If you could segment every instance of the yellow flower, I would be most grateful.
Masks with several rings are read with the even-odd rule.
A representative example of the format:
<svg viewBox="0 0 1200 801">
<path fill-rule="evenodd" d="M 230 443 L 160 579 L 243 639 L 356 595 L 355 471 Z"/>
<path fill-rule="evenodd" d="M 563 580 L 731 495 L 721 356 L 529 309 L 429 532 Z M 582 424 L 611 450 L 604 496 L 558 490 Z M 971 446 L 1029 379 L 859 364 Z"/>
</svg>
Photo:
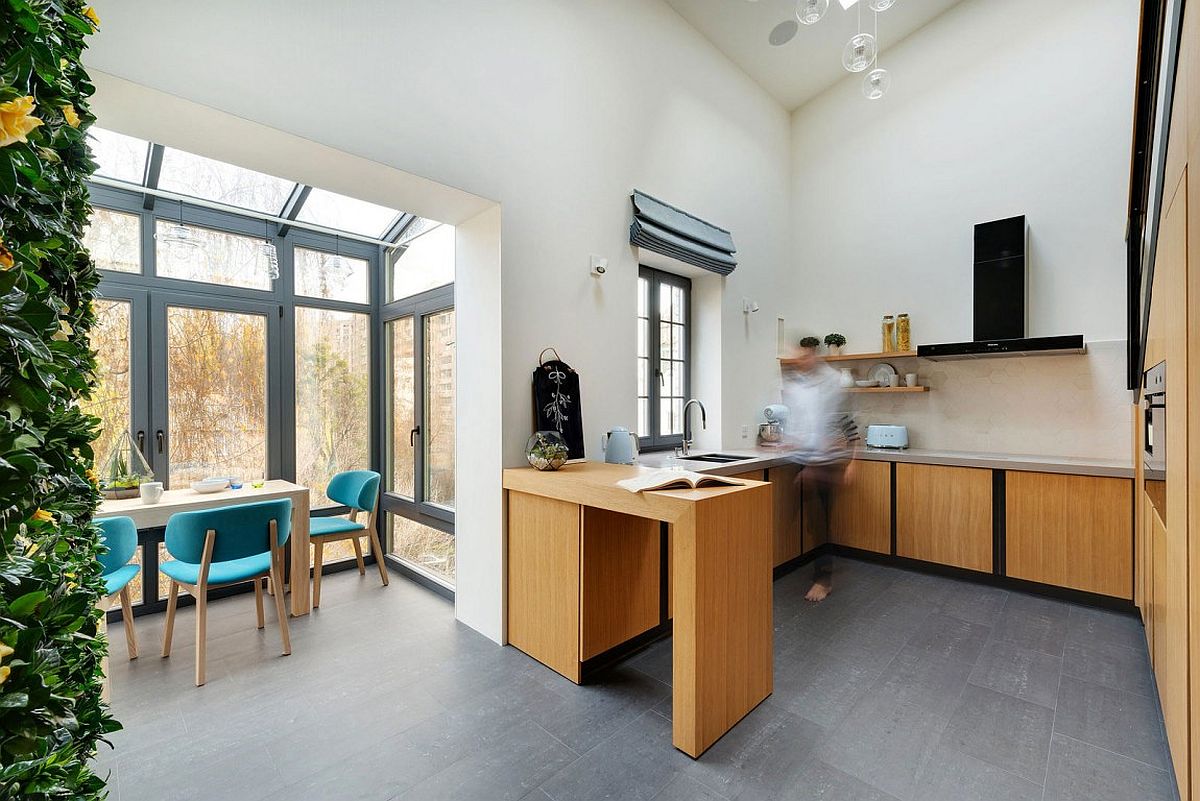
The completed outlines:
<svg viewBox="0 0 1200 801">
<path fill-rule="evenodd" d="M 14 649 L 6 644 L 0 641 L 0 660 L 14 653 Z"/>
<path fill-rule="evenodd" d="M 0 240 L 0 270 L 7 270 L 13 268 L 15 261 L 12 252 L 5 247 L 2 240 Z"/>
<path fill-rule="evenodd" d="M 34 521 L 43 522 L 48 522 L 52 523 L 55 522 L 55 518 L 51 513 L 39 508 L 33 514 L 30 519 Z"/>
<path fill-rule="evenodd" d="M 86 468 L 86 476 L 91 483 L 98 486 L 99 484 L 99 477 L 94 468 Z"/>
<path fill-rule="evenodd" d="M 67 104 L 62 107 L 62 112 L 65 120 L 72 128 L 78 128 L 81 122 L 80 118 L 77 113 L 72 104 Z"/>
<path fill-rule="evenodd" d="M 11 671 L 10 667 L 6 666 L 0 666 L 0 685 L 3 685 L 9 675 Z"/>
<path fill-rule="evenodd" d="M 91 21 L 93 28 L 99 28 L 100 24 L 100 20 L 96 12 L 93 7 L 88 6 L 83 9 L 83 15 Z"/>
<path fill-rule="evenodd" d="M 32 115 L 35 103 L 32 96 L 27 95 L 4 103 L 0 103 L 0 148 L 18 142 L 27 142 L 27 135 L 44 122 Z"/>
<path fill-rule="evenodd" d="M 70 336 L 74 333 L 72 326 L 65 320 L 61 320 L 59 331 L 52 336 L 53 341 L 67 341 Z"/>
</svg>

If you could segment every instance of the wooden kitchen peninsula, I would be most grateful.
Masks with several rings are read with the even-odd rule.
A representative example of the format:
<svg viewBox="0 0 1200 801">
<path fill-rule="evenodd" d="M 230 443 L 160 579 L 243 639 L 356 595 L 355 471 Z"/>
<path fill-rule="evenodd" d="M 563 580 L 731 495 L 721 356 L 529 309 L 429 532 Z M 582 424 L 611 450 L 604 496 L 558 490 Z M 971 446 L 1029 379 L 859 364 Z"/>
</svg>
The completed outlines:
<svg viewBox="0 0 1200 801">
<path fill-rule="evenodd" d="M 672 617 L 673 745 L 696 758 L 772 692 L 772 521 L 771 484 L 744 479 L 742 486 L 632 493 L 615 484 L 648 469 L 643 467 L 587 462 L 568 465 L 556 472 L 539 472 L 529 468 L 504 470 L 507 509 L 507 642 L 578 684 L 585 661 L 651 630 Z"/>
</svg>

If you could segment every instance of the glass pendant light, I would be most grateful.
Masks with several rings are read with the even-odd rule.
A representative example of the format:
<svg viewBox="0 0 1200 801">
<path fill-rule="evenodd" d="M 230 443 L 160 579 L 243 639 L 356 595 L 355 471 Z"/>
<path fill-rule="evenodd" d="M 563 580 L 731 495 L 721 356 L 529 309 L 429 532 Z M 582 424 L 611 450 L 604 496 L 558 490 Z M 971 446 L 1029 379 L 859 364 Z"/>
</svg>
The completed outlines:
<svg viewBox="0 0 1200 801">
<path fill-rule="evenodd" d="M 858 33 L 849 40 L 844 49 L 842 62 L 845 69 L 850 72 L 857 73 L 866 70 L 874 61 L 877 54 L 875 37 L 868 33 Z"/>
<path fill-rule="evenodd" d="M 260 253 L 266 265 L 266 275 L 269 280 L 277 280 L 280 276 L 277 249 L 270 236 L 269 221 L 264 220 L 264 226 L 265 232 L 264 239 L 260 245 Z"/>
<path fill-rule="evenodd" d="M 877 12 L 883 12 L 895 5 L 898 0 L 870 0 L 868 5 L 871 10 Z"/>
<path fill-rule="evenodd" d="M 818 22 L 825 14 L 829 6 L 829 0 L 799 0 L 796 12 L 796 18 L 801 24 L 808 25 L 812 25 Z"/>
<path fill-rule="evenodd" d="M 862 90 L 865 97 L 870 100 L 876 100 L 881 98 L 886 94 L 891 82 L 890 73 L 885 68 L 876 68 L 867 73 L 863 81 Z"/>
<path fill-rule="evenodd" d="M 183 200 L 178 201 L 179 209 L 179 220 L 167 226 L 161 240 L 164 244 L 173 249 L 182 251 L 181 256 L 185 258 L 187 252 L 199 247 L 199 243 L 189 227 L 183 223 Z M 158 233 L 154 236 L 158 239 Z"/>
</svg>

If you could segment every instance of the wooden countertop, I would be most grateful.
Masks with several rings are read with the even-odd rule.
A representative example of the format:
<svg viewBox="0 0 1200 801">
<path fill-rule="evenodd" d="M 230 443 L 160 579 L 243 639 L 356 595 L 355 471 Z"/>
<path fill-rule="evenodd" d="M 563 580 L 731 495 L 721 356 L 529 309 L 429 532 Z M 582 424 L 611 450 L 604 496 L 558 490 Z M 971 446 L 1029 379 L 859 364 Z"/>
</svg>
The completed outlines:
<svg viewBox="0 0 1200 801">
<path fill-rule="evenodd" d="M 509 468 L 504 470 L 503 485 L 506 489 L 669 522 L 674 521 L 696 504 L 756 487 L 770 486 L 764 482 L 739 479 L 739 486 L 653 491 L 634 493 L 616 485 L 618 481 L 655 471 L 648 467 L 636 465 L 620 465 L 586 461 L 564 465 L 559 471 L 538 471 L 532 468 Z"/>
</svg>

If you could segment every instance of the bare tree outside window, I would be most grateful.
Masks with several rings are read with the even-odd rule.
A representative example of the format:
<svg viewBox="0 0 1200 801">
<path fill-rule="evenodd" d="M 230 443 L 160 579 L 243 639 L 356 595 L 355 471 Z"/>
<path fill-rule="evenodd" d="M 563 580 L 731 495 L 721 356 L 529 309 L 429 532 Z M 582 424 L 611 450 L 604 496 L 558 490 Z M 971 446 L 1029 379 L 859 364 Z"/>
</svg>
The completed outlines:
<svg viewBox="0 0 1200 801">
<path fill-rule="evenodd" d="M 186 487 L 193 481 L 212 476 L 236 476 L 249 480 L 267 475 L 266 393 L 266 320 L 262 315 L 184 307 L 167 308 L 167 348 L 170 488 Z"/>
<path fill-rule="evenodd" d="M 96 300 L 95 305 L 97 322 L 90 334 L 92 347 L 97 353 L 97 385 L 90 398 L 80 405 L 83 410 L 101 419 L 99 436 L 92 442 L 97 464 L 106 458 L 120 434 L 129 429 L 131 417 L 131 370 L 130 325 L 131 303 L 120 300 Z"/>
<path fill-rule="evenodd" d="M 340 471 L 370 468 L 370 319 L 368 314 L 296 307 L 296 469 L 298 482 L 311 489 L 310 503 L 313 509 L 333 504 L 324 492 L 331 477 Z"/>
</svg>

